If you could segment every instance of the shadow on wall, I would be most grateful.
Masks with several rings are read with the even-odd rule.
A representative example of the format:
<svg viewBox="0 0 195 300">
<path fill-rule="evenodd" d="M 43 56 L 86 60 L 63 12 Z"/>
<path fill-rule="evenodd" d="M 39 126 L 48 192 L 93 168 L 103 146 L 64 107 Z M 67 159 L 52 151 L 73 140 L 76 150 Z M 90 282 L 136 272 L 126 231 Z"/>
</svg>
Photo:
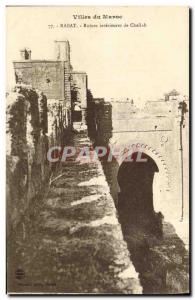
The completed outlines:
<svg viewBox="0 0 195 300">
<path fill-rule="evenodd" d="M 130 254 L 136 270 L 139 273 L 140 281 L 143 287 L 144 294 L 162 293 L 166 294 L 189 293 L 189 257 L 183 242 L 176 234 L 173 226 L 169 223 L 165 222 L 161 212 L 157 213 L 154 211 L 153 198 L 153 184 L 154 174 L 159 171 L 157 164 L 149 155 L 142 153 L 142 158 L 146 158 L 148 162 L 136 162 L 138 151 L 132 157 L 134 162 L 124 162 L 119 166 L 118 162 L 114 159 L 109 163 L 106 156 L 100 158 L 107 181 L 109 185 L 111 194 L 114 200 L 118 214 L 118 218 L 121 225 L 124 238 L 126 240 Z M 92 103 L 93 107 L 92 126 L 88 125 L 91 138 L 94 142 L 94 146 L 107 146 L 107 155 L 110 153 L 109 140 L 112 136 L 112 113 L 108 114 L 108 105 L 105 105 L 105 113 L 104 110 L 104 102 L 99 103 Z"/>
<path fill-rule="evenodd" d="M 44 189 L 47 185 L 51 171 L 51 166 L 47 159 L 47 152 L 49 147 L 54 144 L 63 141 L 65 132 L 63 127 L 64 121 L 62 118 L 62 109 L 58 102 L 56 108 L 58 111 L 54 115 L 54 107 L 50 108 L 47 103 L 47 98 L 42 92 L 38 92 L 29 86 L 22 84 L 18 84 L 8 96 L 7 101 L 7 125 L 6 136 L 7 140 L 6 159 L 7 178 L 6 182 L 7 194 L 7 229 L 8 233 L 17 226 L 19 222 L 33 212 L 29 208 L 30 205 L 35 203 L 35 199 L 40 193 L 44 193 Z M 51 126 L 52 130 L 48 134 L 48 122 Z"/>
</svg>

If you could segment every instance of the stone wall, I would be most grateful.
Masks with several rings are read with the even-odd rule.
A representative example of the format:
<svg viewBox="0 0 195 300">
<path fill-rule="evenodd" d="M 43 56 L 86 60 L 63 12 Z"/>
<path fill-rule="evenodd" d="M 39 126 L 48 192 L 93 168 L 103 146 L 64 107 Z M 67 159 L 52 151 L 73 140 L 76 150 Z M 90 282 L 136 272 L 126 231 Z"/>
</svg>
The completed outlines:
<svg viewBox="0 0 195 300">
<path fill-rule="evenodd" d="M 13 61 L 16 83 L 19 84 L 24 84 L 31 85 L 33 88 L 41 90 L 52 103 L 62 101 L 67 110 L 72 110 L 72 114 L 68 116 L 71 123 L 76 122 L 81 124 L 76 124 L 76 130 L 81 131 L 86 131 L 86 120 L 87 98 L 87 74 L 84 72 L 74 72 L 70 60 L 70 47 L 69 43 L 66 39 L 65 41 L 55 41 L 55 59 L 49 60 L 31 59 L 31 50 L 26 48 L 21 50 L 21 60 Z M 78 119 L 74 120 L 76 115 L 82 116 Z M 77 115 L 78 107 L 80 112 Z M 77 109 L 75 109 L 75 104 L 77 104 Z M 74 111 L 76 112 L 74 116 Z"/>
<path fill-rule="evenodd" d="M 62 134 L 66 133 L 66 128 L 68 131 L 68 116 L 69 112 L 63 108 L 64 106 L 58 100 L 58 103 L 48 104 L 47 97 L 41 92 L 39 92 L 29 86 L 23 85 L 16 85 L 12 92 L 7 96 L 7 149 L 6 153 L 7 171 L 7 208 L 8 232 L 14 228 L 21 219 L 26 216 L 28 208 L 44 189 L 50 175 L 51 167 L 47 159 L 47 152 L 50 145 L 63 142 L 63 138 Z"/>
<path fill-rule="evenodd" d="M 104 99 L 90 99 L 90 106 L 93 112 L 90 113 L 90 135 L 97 143 L 111 147 L 116 145 L 120 147 L 137 145 L 139 149 L 153 159 L 158 166 L 159 172 L 154 174 L 153 191 L 154 207 L 155 211 L 161 211 L 167 220 L 174 225 L 178 234 L 185 242 L 186 246 L 188 245 L 188 236 L 189 194 L 188 171 L 188 151 L 189 123 L 188 108 L 184 113 L 184 121 L 181 125 L 182 117 L 181 109 L 179 108 L 182 103 L 188 107 L 188 101 L 181 96 L 173 100 L 161 100 L 154 102 L 147 102 L 144 109 L 138 109 L 133 103 L 133 101 L 114 101 L 109 103 L 104 101 Z M 120 164 L 110 165 L 110 174 L 109 174 L 111 185 L 116 196 L 120 190 L 117 181 L 117 175 Z M 182 182 L 182 166 L 183 168 L 183 185 Z M 182 195 L 182 187 L 183 189 L 183 198 Z"/>
<path fill-rule="evenodd" d="M 82 109 L 86 109 L 87 107 L 87 74 L 84 72 L 71 72 L 71 85 L 77 89 L 77 100 L 80 104 Z"/>
<path fill-rule="evenodd" d="M 48 99 L 64 99 L 64 62 L 60 61 L 56 61 L 34 60 L 28 60 L 26 61 L 16 61 L 12 64 L 14 64 L 15 75 L 16 79 L 16 83 L 21 83 L 25 84 L 30 85 L 34 88 L 41 90 L 45 94 Z"/>
</svg>

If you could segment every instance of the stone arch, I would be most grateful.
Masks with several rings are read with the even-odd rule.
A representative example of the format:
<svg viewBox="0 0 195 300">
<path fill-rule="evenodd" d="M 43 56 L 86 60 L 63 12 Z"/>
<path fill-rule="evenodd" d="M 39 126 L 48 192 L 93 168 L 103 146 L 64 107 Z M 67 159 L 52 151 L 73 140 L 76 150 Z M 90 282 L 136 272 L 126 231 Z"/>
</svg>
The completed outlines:
<svg viewBox="0 0 195 300">
<path fill-rule="evenodd" d="M 140 140 L 131 140 L 130 142 L 128 136 L 126 136 L 126 141 L 124 137 L 120 140 L 119 136 L 116 138 L 110 138 L 109 145 L 111 148 L 120 145 L 122 150 L 120 157 L 123 158 L 108 164 L 106 171 L 110 187 L 111 193 L 114 199 L 116 206 L 118 207 L 121 189 L 118 183 L 117 177 L 119 169 L 124 160 L 123 157 L 124 149 L 130 149 L 134 152 L 139 151 L 143 152 L 154 160 L 160 172 L 155 172 L 154 176 L 153 185 L 153 195 L 154 211 L 164 211 L 164 209 L 170 199 L 170 190 L 171 186 L 170 185 L 169 172 L 167 164 L 165 159 L 163 155 L 160 151 L 155 149 L 147 144 L 139 141 Z M 132 150 L 135 149 L 135 151 Z"/>
<path fill-rule="evenodd" d="M 160 151 L 157 150 L 145 143 L 140 143 L 136 142 L 138 143 L 131 143 L 130 146 L 135 148 L 134 152 L 139 151 L 144 153 L 154 160 L 159 170 L 159 172 L 155 172 L 154 174 L 153 187 L 153 198 L 154 210 L 157 211 L 164 211 L 164 207 L 166 206 L 169 199 L 170 192 L 171 186 L 168 167 L 165 159 Z M 120 196 L 121 189 L 116 178 L 116 179 L 113 185 L 116 192 L 116 188 L 118 191 L 117 201 L 117 205 L 118 205 Z M 115 177 L 117 177 L 118 171 L 120 167 L 123 162 L 123 160 L 122 160 L 118 162 L 118 165 L 115 171 Z"/>
<path fill-rule="evenodd" d="M 168 168 L 166 161 L 166 160 L 161 153 L 157 150 L 156 150 L 150 146 L 149 146 L 146 144 L 142 144 L 141 146 L 141 150 L 142 148 L 144 152 L 145 153 L 151 157 L 157 164 L 159 169 L 159 173 L 163 174 L 162 175 L 165 188 L 168 189 L 170 188 L 170 181 L 169 177 Z"/>
<path fill-rule="evenodd" d="M 134 152 L 140 151 L 138 152 L 143 152 L 150 157 L 155 161 L 159 169 L 159 174 L 161 175 L 163 183 L 164 183 L 164 189 L 167 191 L 171 190 L 170 189 L 170 182 L 169 173 L 169 169 L 167 165 L 166 160 L 160 152 L 161 151 L 156 150 L 152 147 L 144 143 L 137 143 L 129 145 L 136 150 Z M 122 164 L 123 160 L 119 161 L 119 168 L 121 164 Z"/>
<path fill-rule="evenodd" d="M 131 156 L 131 161 L 125 160 L 122 163 L 119 168 L 117 178 L 120 189 L 118 207 L 126 210 L 127 213 L 139 214 L 152 215 L 154 211 L 153 198 L 153 185 L 154 173 L 159 172 L 158 166 L 154 160 L 148 155 L 143 152 L 134 152 Z M 139 161 L 141 157 L 142 161 Z"/>
</svg>

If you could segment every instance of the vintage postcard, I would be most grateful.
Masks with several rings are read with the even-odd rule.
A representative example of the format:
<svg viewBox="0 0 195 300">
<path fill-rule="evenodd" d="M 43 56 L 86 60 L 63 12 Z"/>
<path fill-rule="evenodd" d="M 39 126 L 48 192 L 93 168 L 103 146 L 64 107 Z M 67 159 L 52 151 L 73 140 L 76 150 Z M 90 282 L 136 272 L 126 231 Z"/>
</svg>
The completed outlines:
<svg viewBox="0 0 195 300">
<path fill-rule="evenodd" d="M 189 116 L 190 112 L 189 91 L 189 8 L 180 6 L 77 6 L 7 6 L 7 41 L 6 130 L 7 148 L 6 152 L 7 184 L 6 218 L 7 230 L 7 294 L 116 294 L 169 295 L 190 293 L 189 236 Z"/>
</svg>

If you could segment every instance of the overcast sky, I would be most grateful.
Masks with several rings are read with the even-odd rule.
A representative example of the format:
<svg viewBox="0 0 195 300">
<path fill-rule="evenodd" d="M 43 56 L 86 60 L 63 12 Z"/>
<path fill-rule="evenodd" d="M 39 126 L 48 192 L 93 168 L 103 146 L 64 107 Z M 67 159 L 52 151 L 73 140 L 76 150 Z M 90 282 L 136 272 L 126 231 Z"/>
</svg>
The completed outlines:
<svg viewBox="0 0 195 300">
<path fill-rule="evenodd" d="M 19 58 L 19 50 L 25 46 L 32 50 L 32 59 L 54 59 L 54 40 L 61 39 L 68 39 L 71 46 L 71 60 L 74 70 L 86 71 L 88 75 L 88 81 L 89 87 L 95 97 L 123 97 L 134 98 L 136 102 L 141 104 L 147 100 L 154 100 L 163 96 L 167 92 L 174 88 L 188 96 L 188 10 L 184 7 L 123 7 L 119 8 L 101 7 L 76 7 L 8 7 L 7 12 L 7 83 L 8 87 L 12 85 L 14 81 L 12 61 Z M 146 23 L 146 27 L 108 28 L 83 28 L 83 24 L 120 24 L 141 23 Z M 74 20 L 73 14 L 94 16 L 95 15 L 122 15 L 121 19 L 116 20 L 104 19 L 88 19 Z M 71 24 L 76 22 L 77 28 L 59 28 L 49 29 L 48 25 Z"/>
</svg>

